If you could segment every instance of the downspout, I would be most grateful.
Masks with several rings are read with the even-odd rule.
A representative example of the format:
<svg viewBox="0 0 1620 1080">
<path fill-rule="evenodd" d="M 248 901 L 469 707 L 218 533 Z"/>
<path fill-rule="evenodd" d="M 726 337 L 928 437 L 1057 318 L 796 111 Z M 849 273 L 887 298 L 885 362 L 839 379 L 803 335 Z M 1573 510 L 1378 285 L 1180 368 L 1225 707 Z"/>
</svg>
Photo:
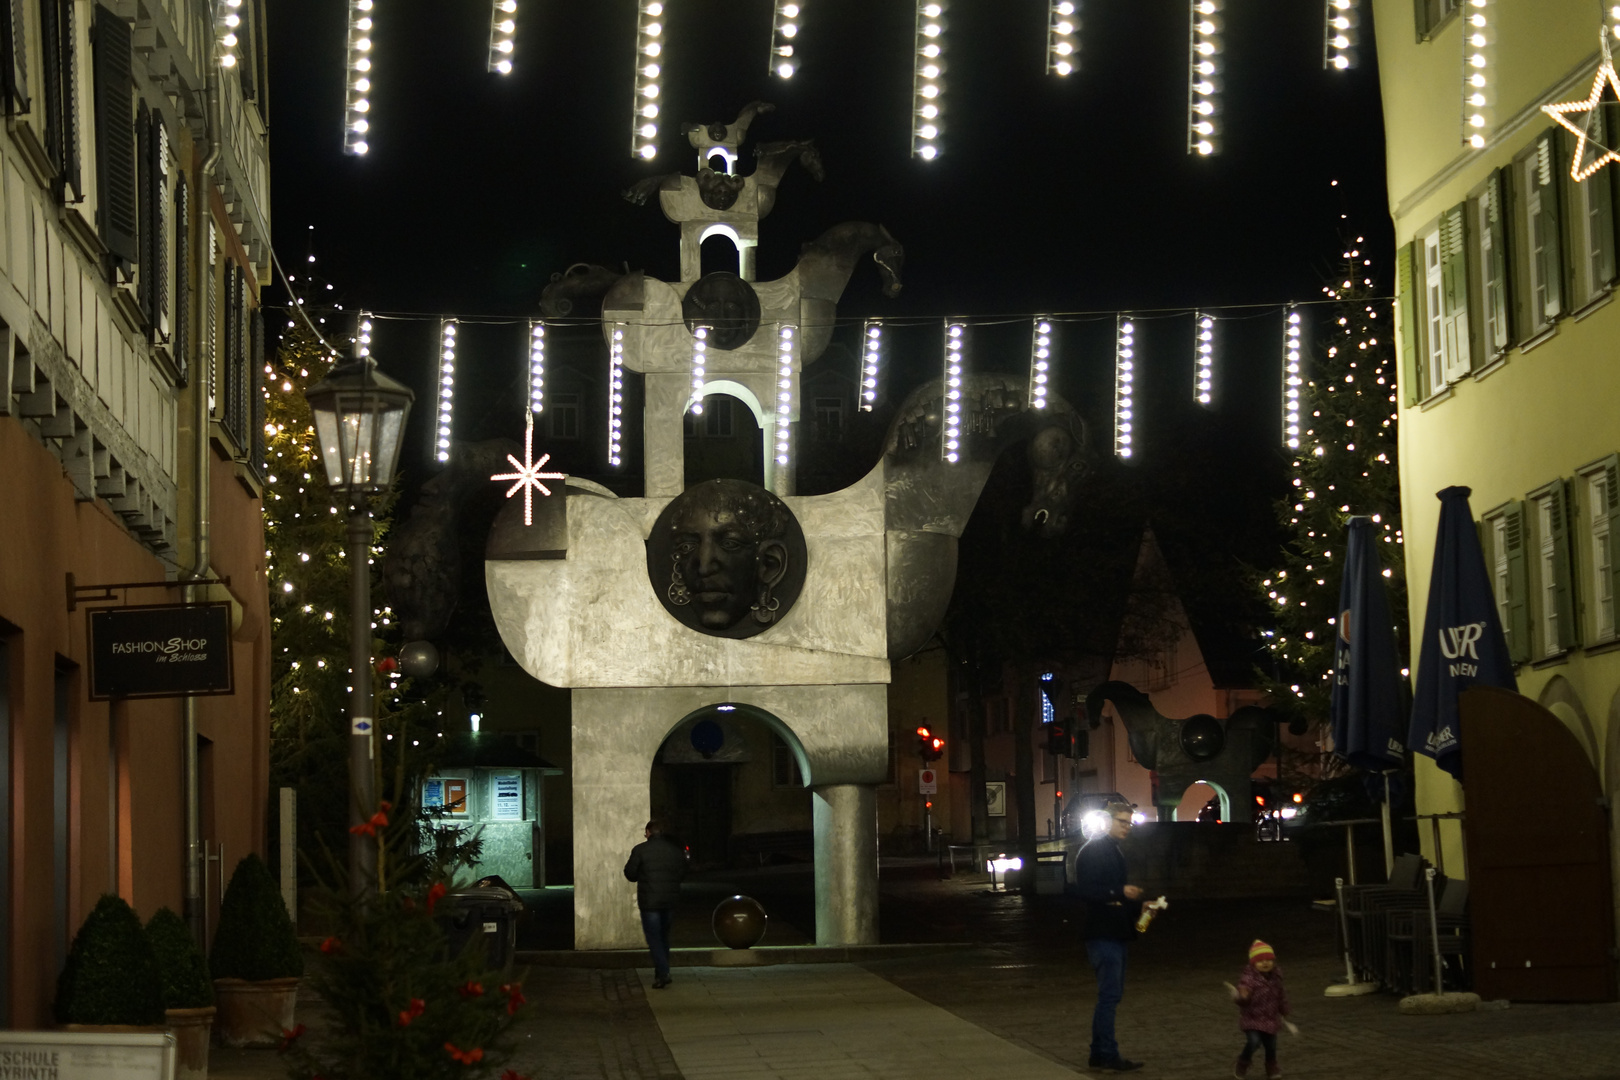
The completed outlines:
<svg viewBox="0 0 1620 1080">
<path fill-rule="evenodd" d="M 193 937 L 205 950 L 203 884 L 204 869 L 201 818 L 196 697 L 184 697 L 182 748 L 184 779 L 186 859 L 184 913 Z M 210 577 L 211 551 L 210 508 L 211 464 L 210 460 L 208 383 L 213 371 L 203 372 L 199 367 L 193 378 L 195 475 L 194 490 L 194 554 L 188 578 L 194 581 Z M 208 63 L 205 133 L 210 148 L 199 170 L 198 201 L 204 221 L 210 214 L 214 175 L 222 155 L 221 78 L 216 59 L 217 35 L 211 35 Z M 194 304 L 194 317 L 202 332 L 192 338 L 199 346 L 212 339 L 214 327 L 207 325 L 208 304 Z M 201 589 L 194 584 L 186 589 L 188 603 L 201 599 Z M 204 272 L 203 287 L 212 287 L 212 264 Z M 212 362 L 212 347 L 198 350 Z"/>
</svg>

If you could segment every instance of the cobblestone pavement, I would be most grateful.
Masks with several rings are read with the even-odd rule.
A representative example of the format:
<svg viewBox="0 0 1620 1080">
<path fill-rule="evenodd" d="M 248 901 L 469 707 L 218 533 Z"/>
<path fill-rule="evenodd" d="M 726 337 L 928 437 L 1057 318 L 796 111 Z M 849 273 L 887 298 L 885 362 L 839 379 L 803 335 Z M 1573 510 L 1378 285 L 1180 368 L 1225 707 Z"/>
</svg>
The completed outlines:
<svg viewBox="0 0 1620 1080">
<path fill-rule="evenodd" d="M 1436 1017 L 1401 1016 L 1392 996 L 1326 999 L 1321 991 L 1342 974 L 1332 919 L 1299 901 L 1197 902 L 1172 899 L 1172 907 L 1132 949 L 1118 1036 L 1127 1055 L 1146 1061 L 1144 1080 L 1217 1080 L 1228 1075 L 1242 1036 L 1220 983 L 1239 974 L 1251 939 L 1261 936 L 1277 949 L 1302 1036 L 1281 1038 L 1281 1061 L 1290 1080 L 1620 1080 L 1620 1005 L 1520 1005 L 1499 1011 Z M 1085 1073 L 1094 985 L 1068 899 L 994 894 L 982 879 L 936 880 L 931 865 L 885 861 L 880 918 L 884 942 L 974 942 L 973 948 L 901 956 L 858 965 L 916 999 L 851 997 L 843 1021 L 820 994 L 829 1029 L 846 1022 L 896 1032 L 896 1044 L 943 1045 L 963 1032 L 924 1002 L 1057 1066 Z M 678 969 L 676 984 L 656 997 L 657 1016 L 636 970 L 537 966 L 528 971 L 526 993 L 535 1008 L 519 1027 L 519 1069 L 537 1080 L 677 1080 L 681 1060 L 704 1063 L 703 1076 L 749 1077 L 769 1074 L 748 1063 L 707 1057 L 696 1027 L 658 1024 L 682 993 L 710 980 L 758 978 L 742 971 Z M 813 906 L 809 868 L 782 868 L 696 883 L 678 916 L 679 945 L 709 944 L 702 933 L 714 897 L 741 890 L 762 900 L 773 919 L 769 942 L 806 938 Z M 779 1075 L 871 1075 L 800 1023 L 771 1050 L 803 1059 Z M 270 1080 L 284 1075 L 273 1051 L 214 1051 L 213 1080 Z M 805 992 L 815 999 L 816 966 L 768 969 L 788 994 L 794 972 L 806 972 Z M 915 1071 L 883 1069 L 883 1076 L 940 1077 L 923 1054 Z M 559 890 L 547 915 L 555 936 L 568 894 Z"/>
</svg>

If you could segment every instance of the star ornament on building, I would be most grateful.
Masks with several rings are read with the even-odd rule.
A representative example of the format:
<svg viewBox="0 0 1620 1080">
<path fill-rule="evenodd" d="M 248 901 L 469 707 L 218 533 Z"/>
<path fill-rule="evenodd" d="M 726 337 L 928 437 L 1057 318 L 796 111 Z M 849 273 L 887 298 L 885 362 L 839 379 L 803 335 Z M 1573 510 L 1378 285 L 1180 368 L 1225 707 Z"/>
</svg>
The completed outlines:
<svg viewBox="0 0 1620 1080">
<path fill-rule="evenodd" d="M 1620 101 L 1620 81 L 1605 39 L 1602 59 L 1588 97 L 1584 100 L 1542 106 L 1542 110 L 1554 121 L 1577 136 L 1577 142 L 1572 159 L 1570 175 L 1577 182 L 1582 182 L 1610 162 L 1620 162 L 1620 154 L 1606 146 L 1592 135 L 1595 129 L 1600 135 L 1604 92 L 1606 87 L 1613 91 L 1615 101 Z M 1586 162 L 1590 145 L 1601 152 Z M 1584 114 L 1579 126 L 1569 118 L 1573 114 Z"/>
<path fill-rule="evenodd" d="M 533 423 L 526 425 L 524 443 L 524 459 L 521 463 L 514 455 L 508 454 L 508 459 L 516 471 L 512 473 L 491 475 L 491 481 L 515 481 L 505 494 L 508 499 L 521 490 L 524 498 L 524 526 L 532 526 L 533 491 L 537 490 L 548 497 L 553 492 L 542 482 L 547 479 L 563 480 L 567 477 L 565 473 L 541 471 L 550 459 L 550 453 L 543 454 L 538 460 L 532 460 Z"/>
</svg>

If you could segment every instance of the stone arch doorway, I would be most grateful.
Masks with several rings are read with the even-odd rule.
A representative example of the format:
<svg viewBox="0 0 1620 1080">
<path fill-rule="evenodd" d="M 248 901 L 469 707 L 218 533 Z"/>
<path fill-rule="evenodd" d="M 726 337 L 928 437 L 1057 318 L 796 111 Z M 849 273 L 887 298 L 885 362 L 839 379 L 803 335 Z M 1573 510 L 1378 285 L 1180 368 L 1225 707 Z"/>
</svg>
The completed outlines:
<svg viewBox="0 0 1620 1080">
<path fill-rule="evenodd" d="M 1214 799 L 1219 809 L 1220 821 L 1229 823 L 1232 819 L 1231 795 L 1218 783 L 1207 780 L 1198 780 L 1185 789 L 1176 807 L 1175 821 L 1198 822 L 1201 812 Z"/>
<path fill-rule="evenodd" d="M 712 390 L 704 396 L 701 413 L 688 410 L 683 420 L 684 477 L 687 488 L 711 479 L 737 479 L 764 486 L 764 435 L 750 402 L 729 393 Z"/>
<path fill-rule="evenodd" d="M 813 858 L 811 794 L 807 783 L 810 767 L 798 738 L 779 718 L 764 709 L 738 702 L 722 702 L 692 711 L 675 724 L 661 744 L 650 767 L 649 796 L 653 815 L 665 821 L 668 832 L 687 847 L 694 870 L 786 860 L 807 862 Z"/>
</svg>

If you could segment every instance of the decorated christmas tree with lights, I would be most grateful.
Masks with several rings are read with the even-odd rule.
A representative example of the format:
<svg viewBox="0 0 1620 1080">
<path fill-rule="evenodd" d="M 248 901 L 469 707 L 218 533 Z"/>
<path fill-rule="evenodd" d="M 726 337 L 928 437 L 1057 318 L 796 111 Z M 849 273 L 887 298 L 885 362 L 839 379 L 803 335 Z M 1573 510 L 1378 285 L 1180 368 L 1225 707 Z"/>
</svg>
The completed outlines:
<svg viewBox="0 0 1620 1080">
<path fill-rule="evenodd" d="M 345 553 L 347 512 L 334 501 L 316 451 L 314 429 L 305 391 L 324 377 L 339 358 L 306 324 L 296 320 L 284 333 L 276 355 L 265 367 L 266 480 L 264 506 L 271 621 L 271 786 L 294 786 L 300 790 L 300 848 L 310 854 L 322 844 L 340 851 L 347 839 L 350 574 Z M 409 747 L 424 739 L 439 706 L 436 698 L 417 700 L 389 657 L 393 615 L 380 599 L 381 546 L 391 520 L 394 494 L 373 500 L 376 529 L 373 545 L 373 656 L 385 657 L 372 672 L 377 713 L 379 790 L 396 799 L 408 773 Z"/>
<path fill-rule="evenodd" d="M 1371 516 L 1382 543 L 1378 544 L 1400 655 L 1406 655 L 1406 606 L 1397 455 L 1397 410 L 1394 330 L 1388 300 L 1377 299 L 1363 237 L 1346 246 L 1336 278 L 1322 290 L 1332 301 L 1330 320 L 1305 371 L 1300 393 L 1298 435 L 1291 435 L 1290 495 L 1276 505 L 1287 536 L 1277 567 L 1260 582 L 1275 619 L 1264 633 L 1270 656 L 1261 667 L 1261 682 L 1279 713 L 1315 732 L 1329 724 L 1335 636 L 1348 519 L 1354 515 Z"/>
</svg>

